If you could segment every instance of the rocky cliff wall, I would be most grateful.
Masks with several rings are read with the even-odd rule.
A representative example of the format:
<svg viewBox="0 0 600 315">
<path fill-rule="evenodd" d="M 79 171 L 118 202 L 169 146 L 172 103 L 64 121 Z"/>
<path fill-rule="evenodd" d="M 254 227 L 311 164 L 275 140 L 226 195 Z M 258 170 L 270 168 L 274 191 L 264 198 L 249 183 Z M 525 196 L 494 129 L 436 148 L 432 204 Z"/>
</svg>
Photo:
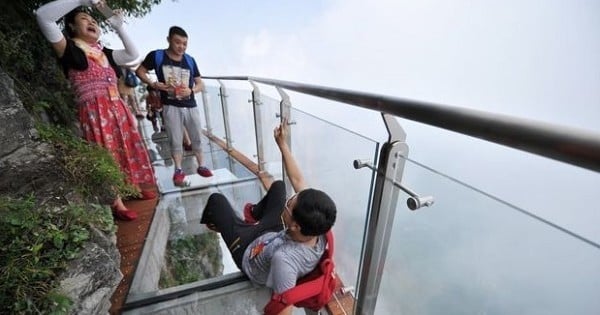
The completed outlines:
<svg viewBox="0 0 600 315">
<path fill-rule="evenodd" d="M 69 187 L 60 170 L 59 161 L 52 146 L 38 140 L 32 117 L 27 113 L 13 88 L 12 80 L 0 69 L 0 195 L 17 197 L 32 194 L 41 205 L 49 205 L 53 207 L 81 201 L 73 187 Z M 61 290 L 73 300 L 72 314 L 107 314 L 110 307 L 110 299 L 122 276 L 119 269 L 120 255 L 116 247 L 116 238 L 114 233 L 106 234 L 99 230 L 92 228 L 90 241 L 84 246 L 78 259 L 70 261 L 67 270 L 60 276 Z M 45 211 L 42 206 L 39 211 Z M 95 211 L 92 206 L 89 211 Z"/>
</svg>

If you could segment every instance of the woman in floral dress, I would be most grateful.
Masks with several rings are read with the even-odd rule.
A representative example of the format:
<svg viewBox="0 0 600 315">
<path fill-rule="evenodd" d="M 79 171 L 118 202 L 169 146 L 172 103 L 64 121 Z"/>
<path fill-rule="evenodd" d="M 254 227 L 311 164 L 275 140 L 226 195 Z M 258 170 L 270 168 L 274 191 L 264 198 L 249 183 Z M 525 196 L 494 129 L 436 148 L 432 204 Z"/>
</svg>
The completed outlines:
<svg viewBox="0 0 600 315">
<path fill-rule="evenodd" d="M 100 0 L 56 0 L 40 7 L 36 13 L 38 23 L 44 35 L 51 43 L 75 92 L 79 114 L 79 119 L 83 136 L 88 142 L 95 143 L 104 147 L 110 151 L 131 184 L 135 185 L 141 193 L 141 199 L 156 199 L 156 195 L 152 190 L 145 191 L 140 187 L 155 184 L 154 174 L 146 150 L 136 126 L 136 122 L 127 105 L 120 97 L 117 85 L 117 66 L 136 61 L 138 53 L 130 38 L 124 31 L 122 14 L 117 12 L 107 20 L 122 40 L 125 49 L 113 50 L 104 47 L 98 42 L 101 31 L 96 21 L 83 6 L 94 6 L 100 10 L 106 5 Z M 133 220 L 137 217 L 136 213 L 127 209 L 121 198 L 117 196 L 112 205 L 113 212 L 118 219 Z M 66 14 L 64 21 L 66 39 L 55 22 Z"/>
</svg>

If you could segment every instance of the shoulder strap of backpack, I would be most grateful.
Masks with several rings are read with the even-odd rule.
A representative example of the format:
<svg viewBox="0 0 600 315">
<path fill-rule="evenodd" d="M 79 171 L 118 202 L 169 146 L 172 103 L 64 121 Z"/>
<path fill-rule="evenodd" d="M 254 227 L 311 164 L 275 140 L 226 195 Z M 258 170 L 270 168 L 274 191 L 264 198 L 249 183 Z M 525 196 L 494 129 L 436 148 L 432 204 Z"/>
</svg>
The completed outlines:
<svg viewBox="0 0 600 315">
<path fill-rule="evenodd" d="M 316 295 L 319 294 L 324 284 L 326 274 L 322 274 L 314 279 L 302 283 L 280 294 L 273 294 L 271 299 L 264 309 L 266 315 L 278 314 L 280 312 L 289 305 L 292 305 Z M 332 231 L 331 230 L 326 233 L 327 247 L 324 254 L 316 268 L 321 268 L 321 264 L 326 260 L 330 265 L 333 258 L 334 250 L 334 240 Z"/>
<path fill-rule="evenodd" d="M 162 72 L 162 64 L 164 57 L 165 50 L 161 49 L 157 49 L 159 50 L 155 50 L 155 71 L 158 78 L 164 80 L 164 78 Z"/>
<path fill-rule="evenodd" d="M 161 49 L 155 51 L 155 70 L 158 78 L 159 77 L 163 77 L 163 81 L 165 79 L 164 78 L 162 74 L 162 63 L 164 59 L 165 50 Z M 184 57 L 186 63 L 190 68 L 190 84 L 193 84 L 194 80 L 195 73 L 194 68 L 195 70 L 195 64 L 194 60 L 191 56 L 186 53 L 185 52 Z"/>
<path fill-rule="evenodd" d="M 195 74 L 194 68 L 195 70 L 195 64 L 194 60 L 191 56 L 186 53 L 185 52 L 184 57 L 185 59 L 187 64 L 190 68 L 190 76 L 192 80 Z"/>
<path fill-rule="evenodd" d="M 184 53 L 184 58 L 187 64 L 190 69 L 190 73 L 189 84 L 191 86 L 193 86 L 194 82 L 195 70 L 194 72 L 195 64 L 194 59 L 189 55 L 186 53 Z"/>
</svg>

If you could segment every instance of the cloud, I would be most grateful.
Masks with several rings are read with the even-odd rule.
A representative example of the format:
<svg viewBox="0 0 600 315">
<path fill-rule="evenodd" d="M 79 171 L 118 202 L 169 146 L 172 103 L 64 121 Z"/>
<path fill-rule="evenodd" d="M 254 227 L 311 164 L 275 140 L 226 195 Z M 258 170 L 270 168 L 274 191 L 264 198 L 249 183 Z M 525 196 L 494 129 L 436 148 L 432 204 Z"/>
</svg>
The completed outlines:
<svg viewBox="0 0 600 315">
<path fill-rule="evenodd" d="M 249 73 L 321 85 L 351 89 L 472 108 L 599 131 L 600 67 L 599 4 L 583 0 L 570 5 L 561 1 L 531 2 L 413 1 L 335 1 L 324 11 L 296 30 L 250 32 L 246 37 L 254 50 L 244 49 L 241 66 Z M 416 123 L 402 122 L 407 131 L 412 157 L 425 164 L 457 176 L 465 181 L 535 212 L 596 240 L 600 237 L 593 224 L 598 216 L 590 208 L 594 201 L 593 195 L 599 179 L 588 171 Z M 354 110 L 347 105 L 312 100 L 293 103 L 298 107 L 363 134 L 380 136 L 383 127 L 377 113 Z M 573 187 L 554 193 L 552 198 L 535 190 L 554 191 L 548 183 L 565 182 L 568 177 Z M 453 156 L 451 162 L 439 156 Z M 493 172 L 490 167 L 503 170 Z M 571 210 L 565 214 L 565 206 Z"/>
<path fill-rule="evenodd" d="M 596 30 L 600 28 L 593 12 L 599 12 L 582 0 L 579 6 L 569 6 L 557 0 L 545 3 L 489 2 L 476 2 L 464 1 L 445 3 L 437 1 L 375 1 L 367 3 L 356 1 L 336 1 L 320 15 L 312 17 L 311 22 L 289 32 L 271 33 L 263 30 L 246 36 L 241 66 L 248 70 L 300 81 L 481 109 L 490 111 L 541 119 L 558 123 L 582 125 L 587 128 L 600 129 L 594 117 L 600 117 L 600 107 L 596 106 L 600 96 L 598 75 L 600 46 Z M 579 109 L 575 112 L 564 103 L 571 103 Z"/>
<path fill-rule="evenodd" d="M 243 38 L 240 52 L 237 58 L 239 62 L 233 66 L 237 68 L 236 72 L 251 74 L 253 76 L 259 76 L 283 79 L 290 79 L 290 74 L 299 74 L 304 73 L 310 69 L 309 62 L 306 55 L 306 47 L 303 45 L 300 37 L 294 34 L 285 34 L 264 30 L 248 34 Z"/>
<path fill-rule="evenodd" d="M 271 40 L 271 36 L 267 30 L 262 30 L 255 34 L 251 34 L 244 38 L 242 45 L 242 55 L 246 57 L 263 57 L 268 54 L 271 50 L 272 46 Z"/>
</svg>

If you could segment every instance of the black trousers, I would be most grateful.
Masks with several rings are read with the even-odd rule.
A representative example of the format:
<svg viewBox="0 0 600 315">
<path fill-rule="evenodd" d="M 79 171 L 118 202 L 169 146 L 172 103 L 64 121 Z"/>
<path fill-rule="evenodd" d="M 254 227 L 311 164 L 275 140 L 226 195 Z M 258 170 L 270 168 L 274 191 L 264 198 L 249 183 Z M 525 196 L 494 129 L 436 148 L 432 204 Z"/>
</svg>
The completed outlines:
<svg viewBox="0 0 600 315">
<path fill-rule="evenodd" d="M 266 232 L 277 232 L 283 230 L 283 223 L 281 217 L 282 212 L 284 208 L 286 199 L 285 184 L 280 180 L 273 183 L 266 194 L 254 207 L 252 212 L 253 216 L 258 222 L 255 224 L 249 224 L 244 221 L 238 216 L 225 196 L 219 193 L 215 193 L 210 196 L 202 214 L 201 223 L 206 224 L 213 224 L 220 233 L 228 247 L 234 261 L 240 270 L 242 269 L 242 263 L 243 255 L 248 245 L 255 239 Z"/>
</svg>

